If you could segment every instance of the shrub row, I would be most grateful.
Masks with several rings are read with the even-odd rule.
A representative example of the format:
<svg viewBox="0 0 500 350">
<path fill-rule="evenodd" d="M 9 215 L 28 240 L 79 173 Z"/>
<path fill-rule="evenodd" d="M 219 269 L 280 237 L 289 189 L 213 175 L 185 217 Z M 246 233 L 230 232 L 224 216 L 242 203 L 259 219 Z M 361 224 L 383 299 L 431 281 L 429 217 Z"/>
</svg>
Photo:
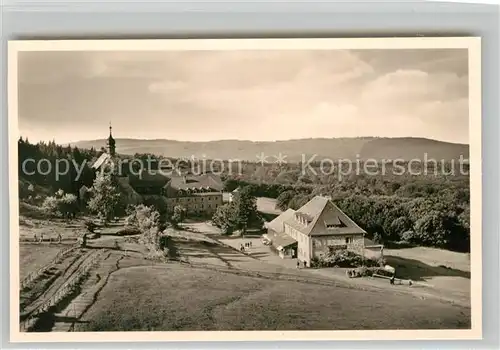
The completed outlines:
<svg viewBox="0 0 500 350">
<path fill-rule="evenodd" d="M 320 257 L 316 257 L 312 259 L 311 263 L 311 267 L 319 268 L 324 267 L 340 267 L 344 268 L 366 266 L 371 267 L 382 266 L 386 263 L 384 259 L 375 260 L 367 258 L 346 249 L 337 250 L 329 254 Z"/>
</svg>

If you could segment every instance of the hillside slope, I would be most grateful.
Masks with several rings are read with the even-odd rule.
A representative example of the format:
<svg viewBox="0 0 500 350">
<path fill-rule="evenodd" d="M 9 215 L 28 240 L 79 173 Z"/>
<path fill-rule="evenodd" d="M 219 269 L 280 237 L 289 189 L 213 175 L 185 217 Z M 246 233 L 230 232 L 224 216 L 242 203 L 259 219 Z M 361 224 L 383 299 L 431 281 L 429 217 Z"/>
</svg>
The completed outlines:
<svg viewBox="0 0 500 350">
<path fill-rule="evenodd" d="M 193 157 L 215 159 L 238 159 L 252 161 L 258 161 L 257 155 L 261 153 L 272 158 L 280 153 L 286 156 L 286 162 L 299 161 L 303 159 L 308 160 L 312 155 L 316 155 L 316 161 L 324 158 L 339 159 L 399 159 L 408 160 L 416 158 L 423 159 L 425 152 L 429 158 L 449 160 L 454 159 L 459 159 L 462 154 L 465 159 L 469 157 L 469 146 L 465 144 L 457 144 L 422 138 L 382 138 L 364 137 L 362 138 L 303 139 L 294 140 L 261 142 L 254 141 L 226 140 L 203 142 L 191 142 L 160 139 L 152 140 L 126 139 L 116 139 L 117 152 L 124 154 L 149 153 L 177 158 L 186 157 Z M 82 148 L 94 148 L 99 149 L 105 145 L 105 139 L 98 140 L 82 141 L 72 144 Z"/>
</svg>

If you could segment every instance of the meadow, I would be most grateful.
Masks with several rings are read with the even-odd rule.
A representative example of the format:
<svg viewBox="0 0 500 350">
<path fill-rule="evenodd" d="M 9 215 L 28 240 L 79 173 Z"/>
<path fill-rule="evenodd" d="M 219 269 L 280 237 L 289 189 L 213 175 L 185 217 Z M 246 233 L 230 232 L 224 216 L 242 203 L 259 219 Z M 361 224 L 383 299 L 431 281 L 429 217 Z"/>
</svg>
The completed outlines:
<svg viewBox="0 0 500 350">
<path fill-rule="evenodd" d="M 230 273 L 171 264 L 164 266 L 133 267 L 121 270 L 113 274 L 99 296 L 98 300 L 84 316 L 79 324 L 83 331 L 140 331 L 155 330 L 160 331 L 183 330 L 298 330 L 399 329 L 427 329 L 470 328 L 470 310 L 453 304 L 433 299 L 424 299 L 407 294 L 376 290 L 370 291 L 347 287 L 318 285 L 311 282 L 306 283 L 249 277 Z"/>
</svg>

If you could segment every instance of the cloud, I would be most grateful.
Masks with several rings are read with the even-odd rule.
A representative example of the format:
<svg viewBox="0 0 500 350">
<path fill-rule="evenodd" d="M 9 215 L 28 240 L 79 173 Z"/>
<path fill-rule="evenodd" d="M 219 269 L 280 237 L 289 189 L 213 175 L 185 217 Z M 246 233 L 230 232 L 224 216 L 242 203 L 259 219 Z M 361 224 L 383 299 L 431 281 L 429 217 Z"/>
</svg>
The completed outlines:
<svg viewBox="0 0 500 350">
<path fill-rule="evenodd" d="M 373 136 L 425 136 L 466 142 L 468 129 L 468 98 L 467 55 L 458 50 L 370 50 L 256 51 L 77 52 L 61 52 L 23 53 L 19 63 L 20 85 L 19 93 L 21 126 L 26 130 L 43 130 L 45 136 L 67 137 L 85 131 L 81 138 L 93 133 L 95 138 L 101 137 L 109 120 L 122 137 L 163 138 L 201 140 L 228 138 L 241 138 L 262 140 L 310 137 Z"/>
<path fill-rule="evenodd" d="M 181 80 L 176 81 L 167 79 L 153 82 L 149 85 L 149 92 L 162 95 L 166 104 L 171 103 L 172 99 L 180 100 L 199 107 L 225 114 L 229 118 L 236 118 L 265 121 L 278 115 L 291 116 L 298 113 L 317 113 L 312 110 L 322 103 L 334 105 L 343 104 L 346 96 L 342 91 L 348 91 L 347 85 L 365 75 L 373 72 L 373 68 L 348 51 L 327 51 L 323 52 L 301 51 L 292 52 L 274 51 L 228 51 L 226 52 L 212 52 L 204 56 L 190 57 L 190 69 L 186 71 Z"/>
<path fill-rule="evenodd" d="M 398 70 L 377 78 L 369 83 L 363 90 L 362 96 L 364 100 L 390 102 L 387 98 L 395 102 L 405 102 L 410 101 L 419 102 L 431 99 L 437 100 L 453 98 L 459 98 L 467 96 L 467 78 L 451 73 L 444 73 L 430 74 L 426 72 L 418 70 Z"/>
</svg>

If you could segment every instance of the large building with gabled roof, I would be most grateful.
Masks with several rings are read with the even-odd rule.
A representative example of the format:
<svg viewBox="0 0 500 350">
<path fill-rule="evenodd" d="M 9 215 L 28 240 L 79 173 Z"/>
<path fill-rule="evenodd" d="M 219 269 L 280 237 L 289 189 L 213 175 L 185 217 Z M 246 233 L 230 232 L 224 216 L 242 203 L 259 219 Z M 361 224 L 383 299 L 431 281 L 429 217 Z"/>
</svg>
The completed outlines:
<svg viewBox="0 0 500 350">
<path fill-rule="evenodd" d="M 92 168 L 96 171 L 102 171 L 108 167 L 112 168 L 111 173 L 116 176 L 122 192 L 126 193 L 126 204 L 137 204 L 147 198 L 158 197 L 165 206 L 165 211 L 171 213 L 177 205 L 184 207 L 188 214 L 199 215 L 212 215 L 223 202 L 222 193 L 223 185 L 221 177 L 211 172 L 195 174 L 186 169 L 159 168 L 158 162 L 150 162 L 147 168 L 133 169 L 134 160 L 116 156 L 116 142 L 112 135 L 112 128 L 110 124 L 109 135 L 102 153 L 93 164 Z M 81 193 L 86 194 L 89 189 L 82 188 Z"/>
<path fill-rule="evenodd" d="M 191 174 L 175 175 L 171 176 L 164 188 L 164 193 L 167 203 L 167 210 L 171 211 L 177 205 L 184 207 L 189 214 L 200 215 L 210 215 L 214 213 L 218 207 L 223 204 L 223 198 L 222 194 L 223 186 L 222 180 L 219 176 L 209 172 L 201 174 Z"/>
<path fill-rule="evenodd" d="M 267 237 L 283 257 L 296 258 L 310 266 L 311 260 L 315 257 L 319 258 L 335 250 L 346 249 L 365 256 L 365 231 L 336 206 L 329 197 L 317 196 L 296 211 L 289 209 L 266 225 L 268 230 Z M 382 246 L 369 245 L 370 253 L 377 249 L 381 252 Z"/>
</svg>

